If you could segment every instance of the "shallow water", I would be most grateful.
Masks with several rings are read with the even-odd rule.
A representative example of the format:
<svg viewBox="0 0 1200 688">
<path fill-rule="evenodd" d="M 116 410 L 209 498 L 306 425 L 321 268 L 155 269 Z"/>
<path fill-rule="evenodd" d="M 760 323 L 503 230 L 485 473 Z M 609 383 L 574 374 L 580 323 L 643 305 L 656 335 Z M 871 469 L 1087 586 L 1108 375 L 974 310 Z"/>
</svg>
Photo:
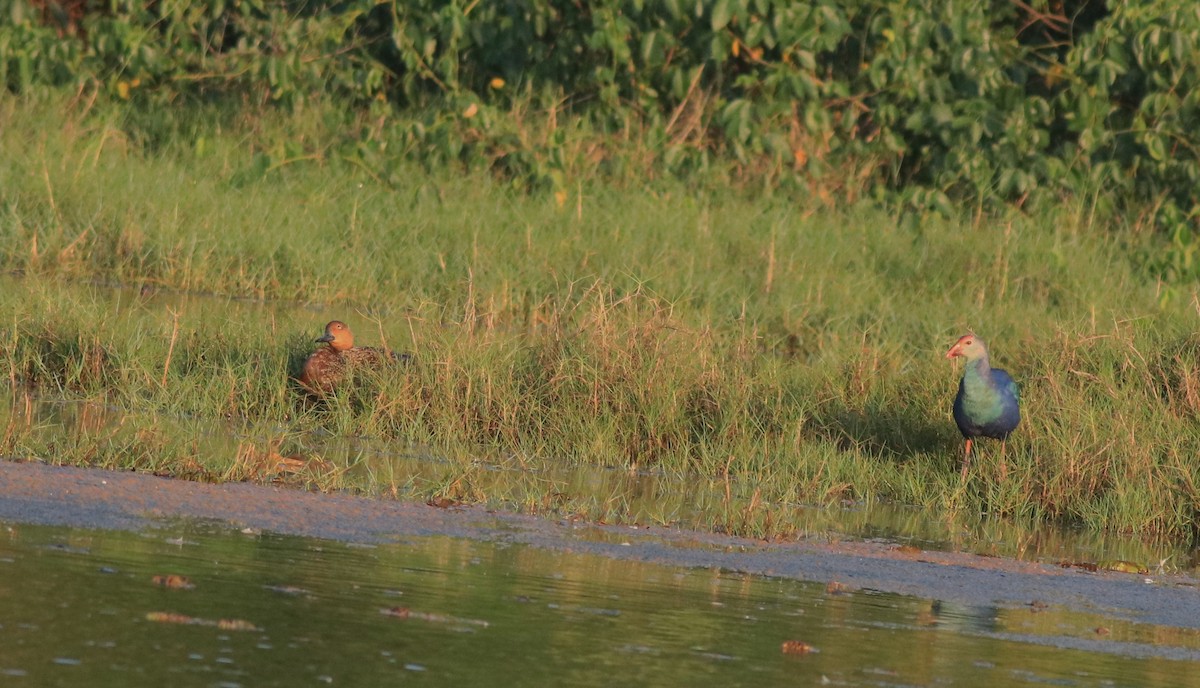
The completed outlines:
<svg viewBox="0 0 1200 688">
<path fill-rule="evenodd" d="M 858 686 L 953 685 L 1200 686 L 1200 636 L 1196 631 L 1150 626 L 1055 609 L 972 607 L 870 591 L 828 592 L 823 585 L 701 569 L 677 568 L 550 551 L 516 544 L 433 537 L 372 546 L 236 531 L 222 524 L 170 521 L 140 533 L 1 524 L 0 548 L 0 677 L 5 685 L 211 685 L 386 685 L 409 680 L 435 685 L 835 685 Z M 781 646 L 791 639 L 813 647 L 807 655 L 784 654 Z M 191 588 L 163 586 L 155 576 L 182 575 Z"/>
</svg>

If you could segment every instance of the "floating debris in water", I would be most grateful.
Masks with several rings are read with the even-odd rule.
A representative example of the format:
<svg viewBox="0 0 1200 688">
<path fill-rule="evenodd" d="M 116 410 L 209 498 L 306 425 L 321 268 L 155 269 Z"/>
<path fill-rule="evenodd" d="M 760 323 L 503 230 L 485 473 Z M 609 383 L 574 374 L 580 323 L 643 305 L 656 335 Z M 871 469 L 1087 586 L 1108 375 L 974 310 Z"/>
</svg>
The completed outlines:
<svg viewBox="0 0 1200 688">
<path fill-rule="evenodd" d="M 796 655 L 805 655 L 819 651 L 810 644 L 797 640 L 787 640 L 782 643 L 781 650 L 783 654 Z"/>
<path fill-rule="evenodd" d="M 195 586 L 188 577 L 175 574 L 170 574 L 166 575 L 156 575 L 151 578 L 154 585 L 171 589 L 193 589 Z"/>
<path fill-rule="evenodd" d="M 148 612 L 144 617 L 149 621 L 157 623 L 165 623 L 183 625 L 196 625 L 214 627 L 224 630 L 239 631 L 259 631 L 263 630 L 252 623 L 241 619 L 223 619 L 215 620 L 189 616 L 182 614 L 166 612 Z"/>
<path fill-rule="evenodd" d="M 413 610 L 407 607 L 393 607 L 380 609 L 380 613 L 397 618 L 414 619 L 438 623 L 461 624 L 488 627 L 490 623 L 484 620 L 462 618 Z"/>
<path fill-rule="evenodd" d="M 825 590 L 826 594 L 834 595 L 850 593 L 852 589 L 846 584 L 836 581 L 830 581 L 826 586 Z"/>
</svg>

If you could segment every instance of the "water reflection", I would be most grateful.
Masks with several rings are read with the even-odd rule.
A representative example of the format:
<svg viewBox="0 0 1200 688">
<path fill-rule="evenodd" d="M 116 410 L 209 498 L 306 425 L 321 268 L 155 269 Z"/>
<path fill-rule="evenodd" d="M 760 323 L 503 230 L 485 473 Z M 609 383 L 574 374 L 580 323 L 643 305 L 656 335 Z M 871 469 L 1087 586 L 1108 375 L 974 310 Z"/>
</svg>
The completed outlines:
<svg viewBox="0 0 1200 688">
<path fill-rule="evenodd" d="M 158 685 L 181 681 L 211 685 L 380 685 L 420 677 L 440 685 L 729 685 L 828 684 L 862 686 L 1042 683 L 1077 686 L 1200 686 L 1200 646 L 1194 631 L 1135 624 L 1054 609 L 963 607 L 930 600 L 866 592 L 833 593 L 816 584 L 559 553 L 523 546 L 435 537 L 370 548 L 312 539 L 235 532 L 219 525 L 179 521 L 140 534 L 7 524 L 0 543 L 0 674 L 21 681 L 15 685 Z M 187 576 L 191 589 L 155 584 L 155 575 Z M 786 655 L 780 647 L 790 639 L 813 646 L 807 655 Z"/>
</svg>

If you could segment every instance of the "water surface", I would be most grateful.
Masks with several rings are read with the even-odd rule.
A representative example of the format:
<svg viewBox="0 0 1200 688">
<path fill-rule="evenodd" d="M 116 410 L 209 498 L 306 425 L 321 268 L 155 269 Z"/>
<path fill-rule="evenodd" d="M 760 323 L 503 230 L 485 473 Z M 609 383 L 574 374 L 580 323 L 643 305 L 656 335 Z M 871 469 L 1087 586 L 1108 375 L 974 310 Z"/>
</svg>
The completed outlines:
<svg viewBox="0 0 1200 688">
<path fill-rule="evenodd" d="M 5 523 L 0 530 L 0 669 L 4 685 L 183 686 L 462 684 L 467 685 L 833 685 L 860 686 L 955 685 L 1200 686 L 1200 638 L 1195 630 L 1160 627 L 1048 607 L 975 607 L 865 590 L 829 591 L 824 584 L 633 562 L 506 543 L 425 536 L 374 546 L 236 530 L 224 524 L 175 519 L 137 533 Z M 785 655 L 781 646 L 790 639 L 812 647 L 806 655 Z"/>
</svg>

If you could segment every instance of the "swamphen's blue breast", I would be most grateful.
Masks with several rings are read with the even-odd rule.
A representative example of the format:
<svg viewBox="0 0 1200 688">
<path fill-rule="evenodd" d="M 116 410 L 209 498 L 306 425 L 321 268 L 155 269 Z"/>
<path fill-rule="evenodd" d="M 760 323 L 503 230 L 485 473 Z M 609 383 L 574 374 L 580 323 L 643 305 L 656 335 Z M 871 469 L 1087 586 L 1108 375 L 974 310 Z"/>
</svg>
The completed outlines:
<svg viewBox="0 0 1200 688">
<path fill-rule="evenodd" d="M 978 364 L 968 364 L 960 384 L 953 408 L 953 416 L 964 438 L 983 437 L 1005 439 L 1020 423 L 1019 392 L 1016 383 L 1006 371 L 998 369 L 979 370 Z"/>
</svg>

